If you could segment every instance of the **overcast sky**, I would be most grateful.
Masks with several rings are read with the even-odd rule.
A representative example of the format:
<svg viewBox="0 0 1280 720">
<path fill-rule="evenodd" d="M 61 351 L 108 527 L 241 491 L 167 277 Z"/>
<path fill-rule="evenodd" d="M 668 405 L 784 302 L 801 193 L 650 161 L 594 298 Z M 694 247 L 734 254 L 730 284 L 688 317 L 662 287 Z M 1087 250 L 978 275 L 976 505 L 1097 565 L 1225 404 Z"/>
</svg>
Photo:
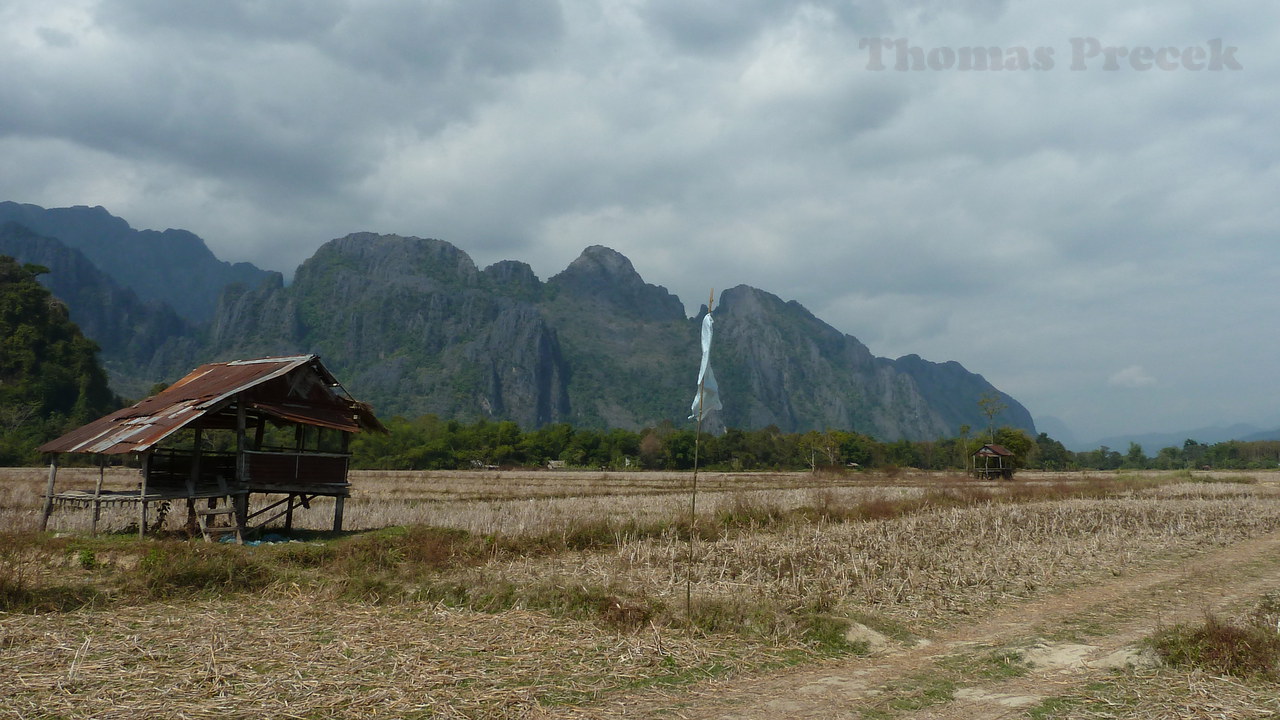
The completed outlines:
<svg viewBox="0 0 1280 720">
<path fill-rule="evenodd" d="M 604 244 L 627 255 L 647 281 L 670 288 L 694 312 L 710 290 L 748 284 L 794 300 L 880 355 L 959 361 L 1026 405 L 1035 417 L 1057 416 L 1080 438 L 1246 422 L 1280 427 L 1280 266 L 1278 181 L 1280 4 L 1258 0 L 1127 2 L 1108 0 L 821 0 L 810 2 L 691 0 L 479 0 L 400 2 L 341 0 L 2 0 L 0 12 L 0 198 L 46 206 L 101 205 L 138 228 L 185 228 L 203 237 L 218 256 L 290 273 L 326 240 L 364 230 L 447 239 L 483 266 L 502 259 L 526 260 L 545 281 L 591 244 Z"/>
</svg>

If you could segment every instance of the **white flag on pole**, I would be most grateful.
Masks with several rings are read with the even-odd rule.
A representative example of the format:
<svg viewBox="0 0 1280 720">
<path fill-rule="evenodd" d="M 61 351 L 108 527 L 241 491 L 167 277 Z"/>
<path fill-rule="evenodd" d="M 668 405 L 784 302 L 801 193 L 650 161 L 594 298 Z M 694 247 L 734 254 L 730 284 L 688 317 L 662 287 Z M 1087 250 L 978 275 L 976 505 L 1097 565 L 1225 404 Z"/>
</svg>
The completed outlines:
<svg viewBox="0 0 1280 720">
<path fill-rule="evenodd" d="M 698 379 L 698 390 L 693 400 L 690 418 L 701 420 L 708 413 L 722 409 L 719 397 L 717 384 L 709 360 L 713 329 L 713 321 L 712 316 L 709 312 L 704 317 L 701 332 L 701 341 L 702 355 Z"/>
</svg>

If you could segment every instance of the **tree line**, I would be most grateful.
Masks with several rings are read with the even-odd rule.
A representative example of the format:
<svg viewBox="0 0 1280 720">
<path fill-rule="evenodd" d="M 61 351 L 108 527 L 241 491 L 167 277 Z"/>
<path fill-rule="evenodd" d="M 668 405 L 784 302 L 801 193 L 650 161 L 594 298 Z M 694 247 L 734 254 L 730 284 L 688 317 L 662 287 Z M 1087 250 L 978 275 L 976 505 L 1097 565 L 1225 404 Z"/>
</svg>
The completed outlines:
<svg viewBox="0 0 1280 720">
<path fill-rule="evenodd" d="M 1018 428 L 1004 427 L 972 434 L 965 427 L 959 436 L 928 441 L 899 440 L 886 442 L 852 431 L 836 430 L 784 433 L 776 427 L 748 430 L 730 428 L 722 434 L 701 433 L 669 423 L 641 430 L 577 428 L 563 422 L 526 431 L 513 422 L 477 421 L 470 424 L 427 415 L 413 419 L 397 417 L 387 422 L 389 434 L 359 434 L 352 443 L 353 467 L 360 469 L 425 470 L 563 466 L 573 468 L 627 470 L 692 470 L 696 456 L 699 467 L 718 471 L 799 470 L 825 468 L 908 468 L 965 471 L 973 453 L 992 439 L 1012 452 L 1017 468 L 1052 470 L 1271 468 L 1280 463 L 1280 442 L 1229 442 L 1206 445 L 1189 439 L 1182 448 L 1166 448 L 1150 458 L 1134 443 L 1124 455 L 1105 446 L 1093 451 L 1073 452 L 1043 432 L 1034 438 Z"/>
</svg>

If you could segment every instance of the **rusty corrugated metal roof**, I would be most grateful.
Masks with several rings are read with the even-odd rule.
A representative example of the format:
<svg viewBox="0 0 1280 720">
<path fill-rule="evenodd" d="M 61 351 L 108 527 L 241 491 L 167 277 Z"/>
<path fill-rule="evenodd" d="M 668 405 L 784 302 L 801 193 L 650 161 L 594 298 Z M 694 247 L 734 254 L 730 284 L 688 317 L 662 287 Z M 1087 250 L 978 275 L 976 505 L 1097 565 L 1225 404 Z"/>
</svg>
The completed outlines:
<svg viewBox="0 0 1280 720">
<path fill-rule="evenodd" d="M 1014 454 L 1002 445 L 996 444 L 985 444 L 974 454 L 982 456 L 1013 456 Z"/>
<path fill-rule="evenodd" d="M 177 431 L 202 419 L 208 424 L 213 416 L 227 409 L 238 394 L 245 394 L 245 406 L 289 421 L 355 432 L 363 429 L 384 430 L 368 407 L 351 399 L 314 354 L 213 363 L 200 366 L 165 390 L 130 407 L 114 412 L 40 447 L 42 453 L 85 453 L 118 454 L 147 451 Z"/>
</svg>

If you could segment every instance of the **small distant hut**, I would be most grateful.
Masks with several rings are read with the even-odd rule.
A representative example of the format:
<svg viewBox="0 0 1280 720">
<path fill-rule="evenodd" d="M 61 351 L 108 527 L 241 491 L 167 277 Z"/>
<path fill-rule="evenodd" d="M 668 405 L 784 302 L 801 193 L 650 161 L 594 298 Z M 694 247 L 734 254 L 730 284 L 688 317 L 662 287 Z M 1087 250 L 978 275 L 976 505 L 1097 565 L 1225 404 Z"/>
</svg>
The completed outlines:
<svg viewBox="0 0 1280 720">
<path fill-rule="evenodd" d="M 989 443 L 984 445 L 973 453 L 972 460 L 973 473 L 975 477 L 986 479 L 998 478 L 1012 479 L 1015 468 L 1015 454 L 1000 444 Z"/>
<path fill-rule="evenodd" d="M 149 505 L 186 499 L 189 520 L 209 541 L 232 533 L 241 542 L 246 532 L 285 517 L 285 529 L 291 529 L 294 510 L 321 496 L 334 498 L 333 530 L 342 529 L 344 501 L 349 495 L 349 441 L 354 432 L 386 431 L 367 405 L 354 400 L 314 354 L 204 364 L 158 394 L 77 429 L 38 448 L 51 456 L 41 527 L 46 529 L 54 509 L 63 506 L 92 507 L 94 533 L 103 504 L 136 504 L 139 535 L 147 533 Z M 101 468 L 112 457 L 132 457 L 140 468 L 137 482 L 125 489 L 104 488 L 104 473 L 100 472 L 95 489 L 57 492 L 58 459 L 63 454 L 96 454 Z M 252 510 L 251 496 L 265 495 L 265 506 Z"/>
</svg>

